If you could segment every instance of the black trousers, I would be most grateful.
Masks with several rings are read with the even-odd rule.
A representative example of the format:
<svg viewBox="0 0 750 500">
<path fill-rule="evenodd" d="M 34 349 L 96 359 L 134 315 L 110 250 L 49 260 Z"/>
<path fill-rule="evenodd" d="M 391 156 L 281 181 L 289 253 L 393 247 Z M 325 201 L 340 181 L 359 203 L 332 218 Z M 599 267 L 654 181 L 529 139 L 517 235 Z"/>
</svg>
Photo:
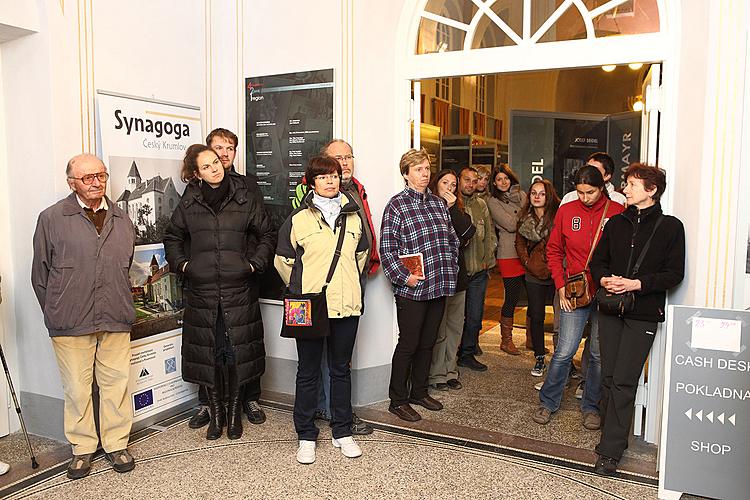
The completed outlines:
<svg viewBox="0 0 750 500">
<path fill-rule="evenodd" d="M 528 302 L 527 316 L 530 321 L 530 329 L 535 356 L 543 356 L 545 353 L 544 336 L 544 325 L 547 297 L 554 293 L 554 284 L 544 285 L 527 280 L 526 283 Z"/>
<path fill-rule="evenodd" d="M 321 360 L 324 346 L 327 346 L 327 355 L 330 377 L 330 403 L 332 436 L 336 439 L 351 436 L 352 415 L 351 398 L 351 375 L 350 364 L 358 327 L 359 316 L 338 319 L 330 319 L 330 335 L 325 339 L 296 340 L 298 357 L 298 364 L 296 380 L 296 391 L 293 416 L 296 431 L 300 440 L 317 440 L 319 431 L 314 422 L 314 416 L 318 403 Z"/>
<path fill-rule="evenodd" d="M 445 307 L 445 297 L 424 301 L 418 301 L 396 296 L 397 318 L 399 329 L 399 339 L 393 355 L 389 394 L 392 406 L 398 406 L 407 403 L 410 397 L 420 399 L 428 395 L 428 379 L 433 349 Z M 409 392 L 409 380 L 412 384 Z"/>
<path fill-rule="evenodd" d="M 598 329 L 599 335 L 602 377 L 602 386 L 600 407 L 602 411 L 603 422 L 600 441 L 596 448 L 598 454 L 619 460 L 628 445 L 628 439 L 634 412 L 634 402 L 639 379 L 649 352 L 653 343 L 657 326 L 656 322 L 625 319 L 600 313 L 598 317 L 599 325 Z"/>
</svg>

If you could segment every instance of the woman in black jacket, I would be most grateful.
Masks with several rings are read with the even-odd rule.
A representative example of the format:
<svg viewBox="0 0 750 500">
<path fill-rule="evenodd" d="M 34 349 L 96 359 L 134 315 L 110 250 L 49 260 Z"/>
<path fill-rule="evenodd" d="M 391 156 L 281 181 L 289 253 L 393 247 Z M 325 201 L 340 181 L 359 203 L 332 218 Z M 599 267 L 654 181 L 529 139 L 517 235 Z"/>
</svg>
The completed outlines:
<svg viewBox="0 0 750 500">
<path fill-rule="evenodd" d="M 603 418 L 601 437 L 596 449 L 599 456 L 595 466 L 595 472 L 606 475 L 613 474 L 628 443 L 628 436 L 633 415 L 635 395 L 639 378 L 657 331 L 657 323 L 665 321 L 665 292 L 680 283 L 684 277 L 685 239 L 683 224 L 676 217 L 663 215 L 659 200 L 666 187 L 665 173 L 658 168 L 637 163 L 631 165 L 625 173 L 627 184 L 624 191 L 628 204 L 626 211 L 611 218 L 605 226 L 601 240 L 595 251 L 590 265 L 593 280 L 611 294 L 633 293 L 634 307 L 630 311 L 615 315 L 605 314 L 600 305 L 599 327 L 602 378 L 601 407 Z M 649 243 L 640 267 L 634 275 L 633 270 L 646 244 L 655 232 L 659 232 Z"/>
<path fill-rule="evenodd" d="M 185 309 L 183 318 L 182 369 L 183 380 L 207 387 L 210 419 L 206 437 L 211 440 L 219 438 L 226 422 L 228 438 L 237 439 L 242 435 L 240 387 L 263 374 L 265 365 L 262 322 L 258 299 L 258 274 L 265 270 L 273 254 L 275 235 L 259 194 L 249 191 L 241 176 L 226 174 L 216 154 L 207 146 L 196 144 L 188 148 L 183 162 L 182 177 L 188 185 L 172 216 L 164 237 L 165 253 L 170 269 L 183 274 L 184 282 Z M 229 391 L 228 397 L 223 397 L 223 373 L 226 366 Z M 226 414 L 223 399 L 229 400 Z"/>
<path fill-rule="evenodd" d="M 452 389 L 457 390 L 463 388 L 458 379 L 457 360 L 457 354 L 463 331 L 466 289 L 468 285 L 468 279 L 463 250 L 467 245 L 476 232 L 476 228 L 472 223 L 471 218 L 464 210 L 462 197 L 456 196 L 457 184 L 457 177 L 455 171 L 451 169 L 442 169 L 430 182 L 429 189 L 436 194 L 446 202 L 453 227 L 460 241 L 458 261 L 459 265 L 455 295 L 446 298 L 445 308 L 433 350 L 428 382 L 435 389 L 445 391 Z"/>
</svg>

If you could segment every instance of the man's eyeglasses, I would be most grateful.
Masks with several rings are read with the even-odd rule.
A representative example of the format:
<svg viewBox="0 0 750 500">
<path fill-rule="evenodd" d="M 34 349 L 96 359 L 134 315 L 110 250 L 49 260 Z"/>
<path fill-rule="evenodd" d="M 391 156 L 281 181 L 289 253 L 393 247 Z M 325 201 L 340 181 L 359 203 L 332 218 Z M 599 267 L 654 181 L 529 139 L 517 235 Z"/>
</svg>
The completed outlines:
<svg viewBox="0 0 750 500">
<path fill-rule="evenodd" d="M 100 183 L 105 183 L 108 179 L 110 175 L 106 172 L 101 172 L 96 174 L 88 174 L 81 177 L 74 177 L 70 176 L 67 178 L 71 179 L 80 180 L 83 184 L 88 185 L 92 185 L 96 177 Z"/>
<path fill-rule="evenodd" d="M 347 162 L 352 160 L 354 157 L 354 156 L 350 154 L 348 155 L 338 155 L 334 156 L 335 159 L 340 162 L 346 160 Z"/>
<path fill-rule="evenodd" d="M 327 181 L 331 180 L 331 181 L 339 179 L 339 175 L 337 174 L 327 174 L 323 175 L 318 175 L 313 178 L 317 181 Z"/>
</svg>

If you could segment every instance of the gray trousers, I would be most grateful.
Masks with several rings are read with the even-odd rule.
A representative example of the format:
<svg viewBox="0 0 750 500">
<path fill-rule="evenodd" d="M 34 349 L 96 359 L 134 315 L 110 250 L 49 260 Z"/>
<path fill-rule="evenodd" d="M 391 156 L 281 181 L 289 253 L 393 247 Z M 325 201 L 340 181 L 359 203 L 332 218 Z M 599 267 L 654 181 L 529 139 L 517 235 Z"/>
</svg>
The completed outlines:
<svg viewBox="0 0 750 500">
<path fill-rule="evenodd" d="M 462 336 L 464 324 L 465 300 L 466 291 L 461 291 L 452 296 L 446 298 L 446 305 L 442 320 L 438 330 L 437 339 L 433 349 L 429 377 L 429 384 L 445 383 L 449 380 L 458 379 L 457 362 L 457 352 Z"/>
</svg>

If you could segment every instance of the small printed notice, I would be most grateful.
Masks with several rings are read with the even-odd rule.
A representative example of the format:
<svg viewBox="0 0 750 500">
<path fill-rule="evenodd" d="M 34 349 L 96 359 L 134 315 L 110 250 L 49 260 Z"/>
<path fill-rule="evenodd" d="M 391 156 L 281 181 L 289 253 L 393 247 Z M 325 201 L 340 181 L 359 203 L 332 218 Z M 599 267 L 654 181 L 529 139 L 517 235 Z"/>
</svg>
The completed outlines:
<svg viewBox="0 0 750 500">
<path fill-rule="evenodd" d="M 424 277 L 424 266 L 423 255 L 420 251 L 420 253 L 401 255 L 399 258 L 409 272 L 414 275 L 420 277 Z"/>
<path fill-rule="evenodd" d="M 691 344 L 691 349 L 703 349 L 718 350 L 732 352 L 740 352 L 741 348 L 741 321 L 733 320 L 712 318 L 694 317 L 692 321 Z"/>
</svg>

